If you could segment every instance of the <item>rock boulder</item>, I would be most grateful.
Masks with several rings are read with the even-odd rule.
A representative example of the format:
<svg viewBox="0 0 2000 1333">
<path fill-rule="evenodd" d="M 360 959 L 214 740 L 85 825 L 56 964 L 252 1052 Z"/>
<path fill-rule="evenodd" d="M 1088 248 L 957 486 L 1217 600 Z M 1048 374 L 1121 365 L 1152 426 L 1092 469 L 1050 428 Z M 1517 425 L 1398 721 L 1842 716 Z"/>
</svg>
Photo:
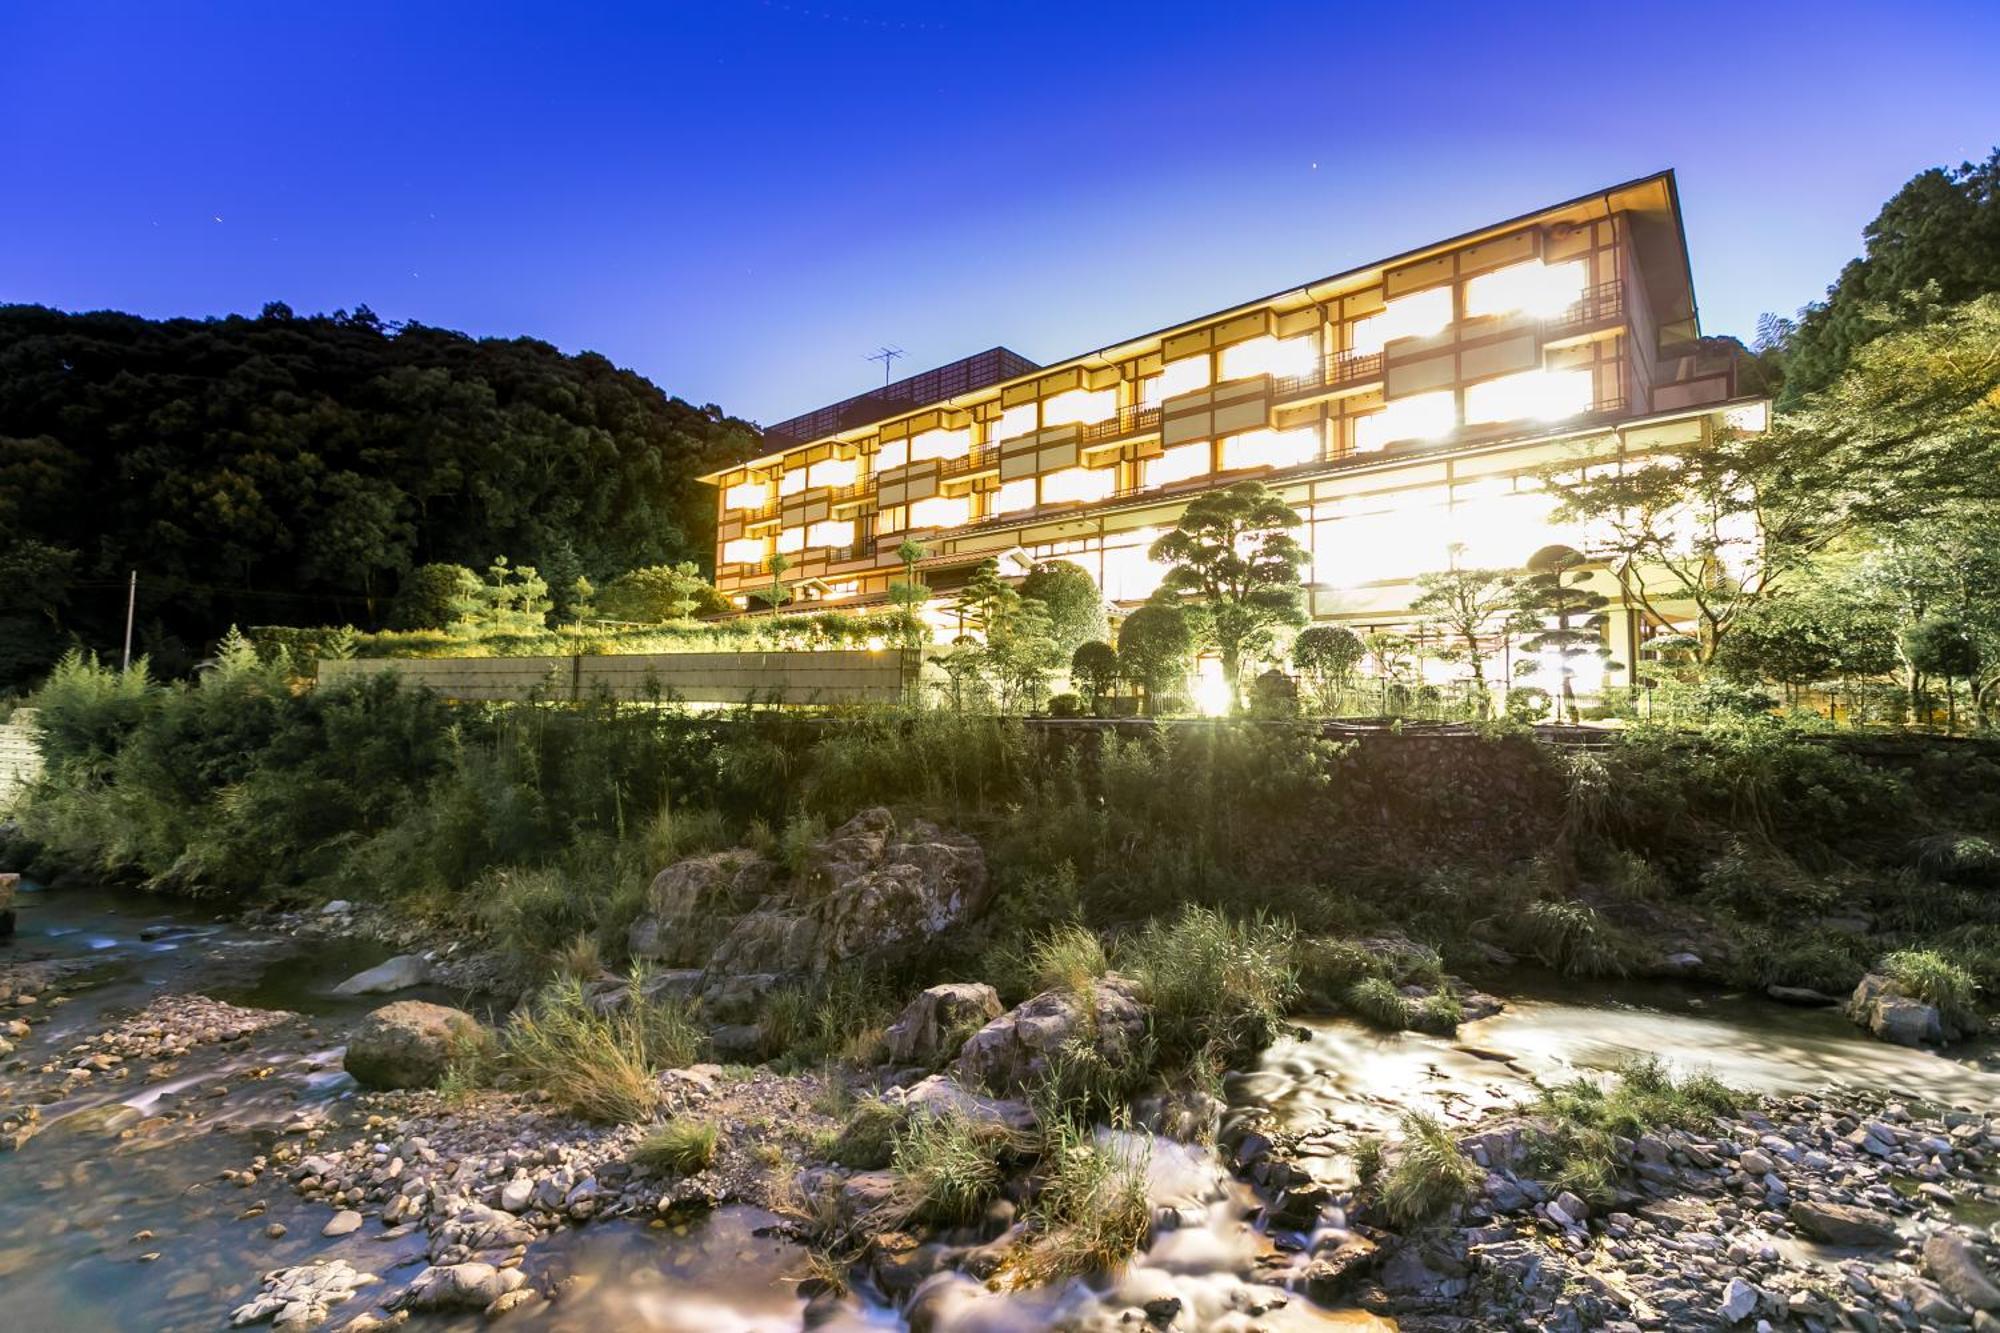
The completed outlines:
<svg viewBox="0 0 2000 1333">
<path fill-rule="evenodd" d="M 458 1042 L 479 1040 L 484 1030 L 475 1018 L 461 1010 L 420 1001 L 405 1000 L 389 1004 L 370 1013 L 350 1038 L 344 1060 L 345 1068 L 364 1086 L 380 1089 L 425 1087 L 435 1084 L 452 1059 Z"/>
<path fill-rule="evenodd" d="M 890 1063 L 934 1066 L 954 1053 L 964 1037 L 1002 1015 L 1003 1009 L 996 991 L 984 983 L 948 983 L 928 988 L 909 1004 L 884 1035 Z"/>
<path fill-rule="evenodd" d="M 664 963 L 671 967 L 701 967 L 733 920 L 757 905 L 771 890 L 778 869 L 773 863 L 744 848 L 688 858 L 669 866 L 658 874 L 649 889 L 646 911 L 634 922 L 628 934 L 628 950 L 633 958 Z"/>
<path fill-rule="evenodd" d="M 1086 995 L 1064 989 L 1044 992 L 990 1022 L 966 1040 L 955 1064 L 962 1081 L 1001 1093 L 1017 1091 L 1041 1079 L 1067 1048 L 1086 1048 L 1114 1068 L 1123 1067 L 1147 1033 L 1148 1013 L 1132 981 L 1112 974 L 1096 979 Z"/>
<path fill-rule="evenodd" d="M 1858 984 L 1846 1007 L 1849 1018 L 1865 1027 L 1879 1039 L 1910 1047 L 1940 1043 L 1956 1035 L 1948 1031 L 1939 1010 L 1933 1006 L 1903 994 L 1895 980 L 1870 972 Z"/>
<path fill-rule="evenodd" d="M 393 992 L 422 984 L 428 977 L 428 965 L 421 955 L 410 954 L 395 957 L 351 977 L 334 988 L 333 994 L 340 996 L 355 996 Z"/>
<path fill-rule="evenodd" d="M 1863 1207 L 1808 1200 L 1796 1200 L 1790 1205 L 1789 1218 L 1799 1230 L 1812 1239 L 1831 1245 L 1864 1247 L 1895 1244 L 1898 1238 L 1892 1219 L 1885 1214 Z"/>
</svg>

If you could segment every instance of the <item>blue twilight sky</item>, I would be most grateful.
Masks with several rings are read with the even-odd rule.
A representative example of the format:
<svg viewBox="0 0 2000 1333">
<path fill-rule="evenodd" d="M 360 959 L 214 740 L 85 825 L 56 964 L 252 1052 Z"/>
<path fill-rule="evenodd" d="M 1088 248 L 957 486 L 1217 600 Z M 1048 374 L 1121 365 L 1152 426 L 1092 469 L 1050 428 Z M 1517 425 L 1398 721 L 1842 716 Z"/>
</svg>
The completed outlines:
<svg viewBox="0 0 2000 1333">
<path fill-rule="evenodd" d="M 1705 329 L 1749 335 L 1761 310 L 1790 311 L 1823 291 L 1881 201 L 1921 167 L 1983 156 L 2000 138 L 2000 3 L 1457 4 L 891 3 L 732 0 L 618 5 L 0 0 L 0 300 L 167 315 L 251 312 L 273 299 L 307 312 L 368 304 L 381 316 L 598 351 L 684 397 L 768 422 L 880 382 L 865 354 L 886 341 L 906 349 L 905 374 L 1000 342 L 1045 362 L 1668 165 L 1678 168 Z"/>
</svg>

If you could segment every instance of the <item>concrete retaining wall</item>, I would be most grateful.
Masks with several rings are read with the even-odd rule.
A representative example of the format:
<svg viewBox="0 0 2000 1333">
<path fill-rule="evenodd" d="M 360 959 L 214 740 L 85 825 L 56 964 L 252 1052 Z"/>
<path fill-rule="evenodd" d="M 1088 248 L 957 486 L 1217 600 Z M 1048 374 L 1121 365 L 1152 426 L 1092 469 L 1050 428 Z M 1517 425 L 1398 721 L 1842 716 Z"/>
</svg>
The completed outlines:
<svg viewBox="0 0 2000 1333">
<path fill-rule="evenodd" d="M 409 684 L 428 687 L 444 697 L 466 701 L 518 701 L 533 697 L 561 700 L 589 699 L 601 690 L 620 700 L 736 704 L 748 702 L 800 705 L 891 704 L 903 699 L 906 679 L 913 679 L 918 666 L 913 654 L 855 649 L 821 651 L 709 652 L 599 656 L 320 660 L 317 675 L 321 683 L 393 671 Z"/>
</svg>

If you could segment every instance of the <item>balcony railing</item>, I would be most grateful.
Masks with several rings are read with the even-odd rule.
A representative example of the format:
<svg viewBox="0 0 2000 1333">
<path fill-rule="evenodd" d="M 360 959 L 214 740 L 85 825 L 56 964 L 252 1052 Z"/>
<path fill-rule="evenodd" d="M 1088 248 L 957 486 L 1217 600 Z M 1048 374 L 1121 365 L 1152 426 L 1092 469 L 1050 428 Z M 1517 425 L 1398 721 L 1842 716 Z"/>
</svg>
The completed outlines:
<svg viewBox="0 0 2000 1333">
<path fill-rule="evenodd" d="M 1336 353 L 1322 357 L 1315 369 L 1304 374 L 1272 377 L 1272 396 L 1280 398 L 1287 398 L 1320 391 L 1373 382 L 1382 379 L 1384 356 L 1380 351 L 1365 353 Z"/>
<path fill-rule="evenodd" d="M 1162 415 L 1159 406 L 1134 405 L 1120 408 L 1114 416 L 1084 426 L 1080 436 L 1080 445 L 1086 447 L 1150 433 L 1159 429 Z"/>
<path fill-rule="evenodd" d="M 1615 279 L 1586 289 L 1579 299 L 1563 311 L 1542 321 L 1544 336 L 1559 336 L 1599 324 L 1620 320 L 1624 317 L 1623 282 Z"/>
</svg>

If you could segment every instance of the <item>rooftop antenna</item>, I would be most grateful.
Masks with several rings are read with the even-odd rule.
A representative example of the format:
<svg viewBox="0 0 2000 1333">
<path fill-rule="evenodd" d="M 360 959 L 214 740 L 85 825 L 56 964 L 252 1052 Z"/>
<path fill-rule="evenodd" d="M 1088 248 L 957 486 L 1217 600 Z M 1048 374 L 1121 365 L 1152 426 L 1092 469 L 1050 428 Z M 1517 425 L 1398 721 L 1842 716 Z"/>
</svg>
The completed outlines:
<svg viewBox="0 0 2000 1333">
<path fill-rule="evenodd" d="M 882 362 L 884 367 L 884 382 L 886 388 L 891 381 L 893 360 L 907 355 L 902 349 L 892 346 L 884 346 L 867 355 L 865 359 Z"/>
</svg>

